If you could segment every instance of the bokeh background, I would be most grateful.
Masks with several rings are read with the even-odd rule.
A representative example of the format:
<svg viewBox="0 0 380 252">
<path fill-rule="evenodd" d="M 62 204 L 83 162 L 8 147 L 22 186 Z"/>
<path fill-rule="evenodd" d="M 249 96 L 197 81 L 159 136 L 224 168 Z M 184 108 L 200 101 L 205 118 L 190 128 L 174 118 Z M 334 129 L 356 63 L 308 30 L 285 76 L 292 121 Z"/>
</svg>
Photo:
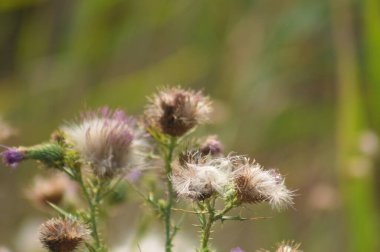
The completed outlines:
<svg viewBox="0 0 380 252">
<path fill-rule="evenodd" d="M 283 239 L 301 242 L 303 251 L 379 251 L 379 164 L 378 134 L 380 130 L 380 2 L 376 0 L 351 1 L 347 0 L 258 0 L 210 1 L 96 0 L 88 1 L 66 0 L 0 0 L 0 114 L 4 121 L 16 129 L 12 137 L 1 140 L 4 145 L 31 145 L 48 139 L 51 132 L 65 121 L 74 118 L 80 110 L 106 105 L 124 108 L 129 114 L 139 114 L 143 110 L 146 98 L 160 86 L 180 85 L 203 90 L 214 99 L 216 111 L 213 124 L 201 129 L 202 134 L 216 133 L 225 144 L 226 150 L 247 154 L 268 168 L 275 167 L 285 174 L 287 185 L 296 190 L 295 208 L 277 214 L 266 206 L 249 207 L 244 213 L 251 216 L 273 216 L 266 220 L 238 223 L 226 223 L 215 230 L 213 243 L 219 251 L 228 251 L 233 247 L 239 246 L 249 252 L 261 248 L 270 248 Z M 37 232 L 34 227 L 49 216 L 34 209 L 24 197 L 25 188 L 39 170 L 34 163 L 25 163 L 15 170 L 0 166 L 0 243 L 15 252 L 33 251 L 22 246 L 33 242 L 28 234 Z M 128 232 L 122 231 L 132 227 L 139 204 L 129 203 L 112 218 L 110 241 L 116 244 L 127 238 Z M 186 240 L 196 240 L 197 234 L 189 219 L 185 224 Z"/>
</svg>

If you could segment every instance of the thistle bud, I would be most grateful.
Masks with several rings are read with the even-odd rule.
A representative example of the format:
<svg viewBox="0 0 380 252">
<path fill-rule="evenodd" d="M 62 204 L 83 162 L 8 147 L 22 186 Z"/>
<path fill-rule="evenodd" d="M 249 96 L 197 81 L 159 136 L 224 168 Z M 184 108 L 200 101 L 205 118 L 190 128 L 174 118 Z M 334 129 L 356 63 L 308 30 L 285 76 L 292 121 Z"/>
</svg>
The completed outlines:
<svg viewBox="0 0 380 252">
<path fill-rule="evenodd" d="M 222 143 L 218 140 L 217 136 L 210 136 L 201 144 L 200 148 L 200 152 L 204 155 L 208 155 L 209 154 L 213 156 L 220 156 L 223 152 L 223 147 Z"/>
<path fill-rule="evenodd" d="M 40 230 L 40 240 L 43 246 L 51 252 L 70 252 L 74 251 L 82 246 L 89 238 L 89 231 L 86 226 L 78 221 L 70 219 L 54 218 L 41 225 Z"/>
<path fill-rule="evenodd" d="M 29 147 L 11 147 L 1 153 L 3 157 L 3 163 L 11 167 L 16 167 L 21 161 L 29 159 L 40 161 L 46 165 L 50 167 L 61 167 L 63 164 L 65 156 L 64 148 L 57 144 L 46 143 Z"/>
<path fill-rule="evenodd" d="M 46 144 L 35 145 L 37 146 L 28 147 L 26 150 L 26 158 L 40 161 L 49 167 L 55 167 L 59 168 L 63 166 L 65 157 L 65 151 L 63 147 L 58 144 L 54 143 L 44 143 Z"/>
<path fill-rule="evenodd" d="M 197 125 L 205 122 L 208 120 L 211 109 L 209 98 L 204 96 L 201 92 L 197 92 L 189 90 L 185 90 L 178 88 L 172 88 L 168 89 L 165 89 L 159 92 L 150 99 L 150 103 L 146 109 L 145 114 L 148 124 L 161 130 L 165 134 L 176 137 L 184 135 L 188 131 Z"/>
<path fill-rule="evenodd" d="M 15 167 L 22 161 L 26 158 L 25 151 L 25 149 L 23 148 L 17 148 L 11 147 L 13 148 L 9 148 L 1 153 L 3 161 L 4 164 L 11 167 Z"/>
</svg>

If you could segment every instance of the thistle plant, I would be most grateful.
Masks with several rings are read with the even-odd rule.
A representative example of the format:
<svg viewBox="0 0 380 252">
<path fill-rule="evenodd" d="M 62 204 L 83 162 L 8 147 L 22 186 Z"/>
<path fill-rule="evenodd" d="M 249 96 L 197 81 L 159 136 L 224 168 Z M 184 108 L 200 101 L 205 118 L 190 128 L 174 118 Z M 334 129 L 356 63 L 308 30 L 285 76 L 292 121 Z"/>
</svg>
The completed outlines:
<svg viewBox="0 0 380 252">
<path fill-rule="evenodd" d="M 49 168 L 66 174 L 80 189 L 85 206 L 67 207 L 60 205 L 67 182 L 61 178 L 39 181 L 28 196 L 38 204 L 51 207 L 59 216 L 48 221 L 41 226 L 40 233 L 41 243 L 50 251 L 67 252 L 79 250 L 93 252 L 105 252 L 110 250 L 105 240 L 103 225 L 109 205 L 106 199 L 123 183 L 135 190 L 162 221 L 165 239 L 165 252 L 172 252 L 174 239 L 181 226 L 181 221 L 173 214 L 174 210 L 196 215 L 199 221 L 200 235 L 198 252 L 208 252 L 213 251 L 210 241 L 215 222 L 251 220 L 256 218 L 231 215 L 231 211 L 246 204 L 268 203 L 273 209 L 281 210 L 292 204 L 293 193 L 284 185 L 284 179 L 277 170 L 267 170 L 244 155 L 224 154 L 224 147 L 216 136 L 209 136 L 203 140 L 191 140 L 192 134 L 198 126 L 210 121 L 210 115 L 212 111 L 210 99 L 199 92 L 176 87 L 163 89 L 150 97 L 143 116 L 138 119 L 127 116 L 121 109 L 111 110 L 106 107 L 96 110 L 82 113 L 79 120 L 62 125 L 52 135 L 50 141 L 29 147 L 8 147 L 1 153 L 4 164 L 13 167 L 26 160 L 35 160 Z M 164 186 L 147 189 L 138 186 L 137 181 L 142 180 L 146 172 L 157 171 L 149 160 L 154 160 L 160 166 L 156 183 Z M 179 199 L 188 201 L 193 209 L 178 209 L 176 205 Z"/>
<path fill-rule="evenodd" d="M 188 132 L 196 126 L 207 121 L 211 110 L 210 102 L 208 98 L 203 96 L 201 92 L 196 92 L 188 90 L 183 90 L 179 88 L 174 88 L 163 90 L 149 99 L 150 103 L 147 107 L 145 113 L 146 121 L 149 132 L 159 146 L 161 155 L 163 159 L 165 168 L 165 181 L 167 185 L 166 193 L 167 195 L 166 199 L 155 200 L 151 197 L 149 201 L 163 216 L 165 229 L 165 251 L 168 252 L 172 251 L 172 242 L 180 226 L 172 223 L 172 210 L 176 196 L 173 188 L 172 177 L 173 169 L 172 164 L 174 160 L 174 154 L 177 148 Z"/>
</svg>

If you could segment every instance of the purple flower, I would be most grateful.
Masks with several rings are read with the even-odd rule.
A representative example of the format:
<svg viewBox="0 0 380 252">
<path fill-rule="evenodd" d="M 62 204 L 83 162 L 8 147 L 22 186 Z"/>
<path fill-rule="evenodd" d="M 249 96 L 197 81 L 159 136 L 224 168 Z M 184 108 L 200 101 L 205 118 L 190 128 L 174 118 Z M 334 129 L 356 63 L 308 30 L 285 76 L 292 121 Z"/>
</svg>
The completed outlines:
<svg viewBox="0 0 380 252">
<path fill-rule="evenodd" d="M 207 155 L 209 154 L 213 156 L 217 156 L 223 153 L 223 146 L 221 142 L 218 140 L 217 136 L 209 136 L 201 146 L 200 145 L 200 150 L 203 155 Z"/>
<path fill-rule="evenodd" d="M 12 167 L 16 167 L 25 157 L 25 152 L 21 150 L 18 148 L 6 148 L 8 149 L 4 151 L 0 154 L 3 156 L 3 163 L 8 166 Z"/>
<path fill-rule="evenodd" d="M 244 252 L 244 250 L 239 247 L 238 247 L 231 249 L 231 251 L 229 252 Z"/>
<path fill-rule="evenodd" d="M 124 112 L 119 109 L 112 111 L 107 106 L 96 111 L 85 112 L 81 116 L 81 122 L 78 124 L 72 124 L 61 128 L 69 141 L 72 142 L 74 147 L 80 154 L 84 162 L 90 165 L 95 175 L 104 178 L 111 178 L 121 173 L 125 172 L 125 168 L 135 167 L 136 156 L 136 143 L 140 142 L 135 121 L 133 118 L 126 116 Z"/>
</svg>

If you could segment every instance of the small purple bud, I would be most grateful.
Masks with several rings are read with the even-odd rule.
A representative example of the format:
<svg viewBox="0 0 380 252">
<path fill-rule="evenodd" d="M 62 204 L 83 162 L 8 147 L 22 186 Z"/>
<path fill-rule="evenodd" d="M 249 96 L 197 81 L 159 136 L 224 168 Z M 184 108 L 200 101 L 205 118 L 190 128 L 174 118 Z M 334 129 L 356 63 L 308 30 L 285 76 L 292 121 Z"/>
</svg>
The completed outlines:
<svg viewBox="0 0 380 252">
<path fill-rule="evenodd" d="M 229 252 L 244 252 L 244 250 L 239 247 L 238 247 L 231 249 L 231 251 Z"/>
<path fill-rule="evenodd" d="M 8 149 L 2 152 L 1 154 L 3 157 L 3 163 L 8 166 L 12 167 L 16 167 L 25 157 L 25 152 L 21 150 L 18 148 L 8 148 Z"/>
<path fill-rule="evenodd" d="M 211 154 L 212 156 L 216 156 L 222 154 L 223 150 L 223 146 L 216 136 L 209 136 L 206 140 L 201 146 L 200 149 L 202 153 L 202 154 L 206 155 Z"/>
</svg>

